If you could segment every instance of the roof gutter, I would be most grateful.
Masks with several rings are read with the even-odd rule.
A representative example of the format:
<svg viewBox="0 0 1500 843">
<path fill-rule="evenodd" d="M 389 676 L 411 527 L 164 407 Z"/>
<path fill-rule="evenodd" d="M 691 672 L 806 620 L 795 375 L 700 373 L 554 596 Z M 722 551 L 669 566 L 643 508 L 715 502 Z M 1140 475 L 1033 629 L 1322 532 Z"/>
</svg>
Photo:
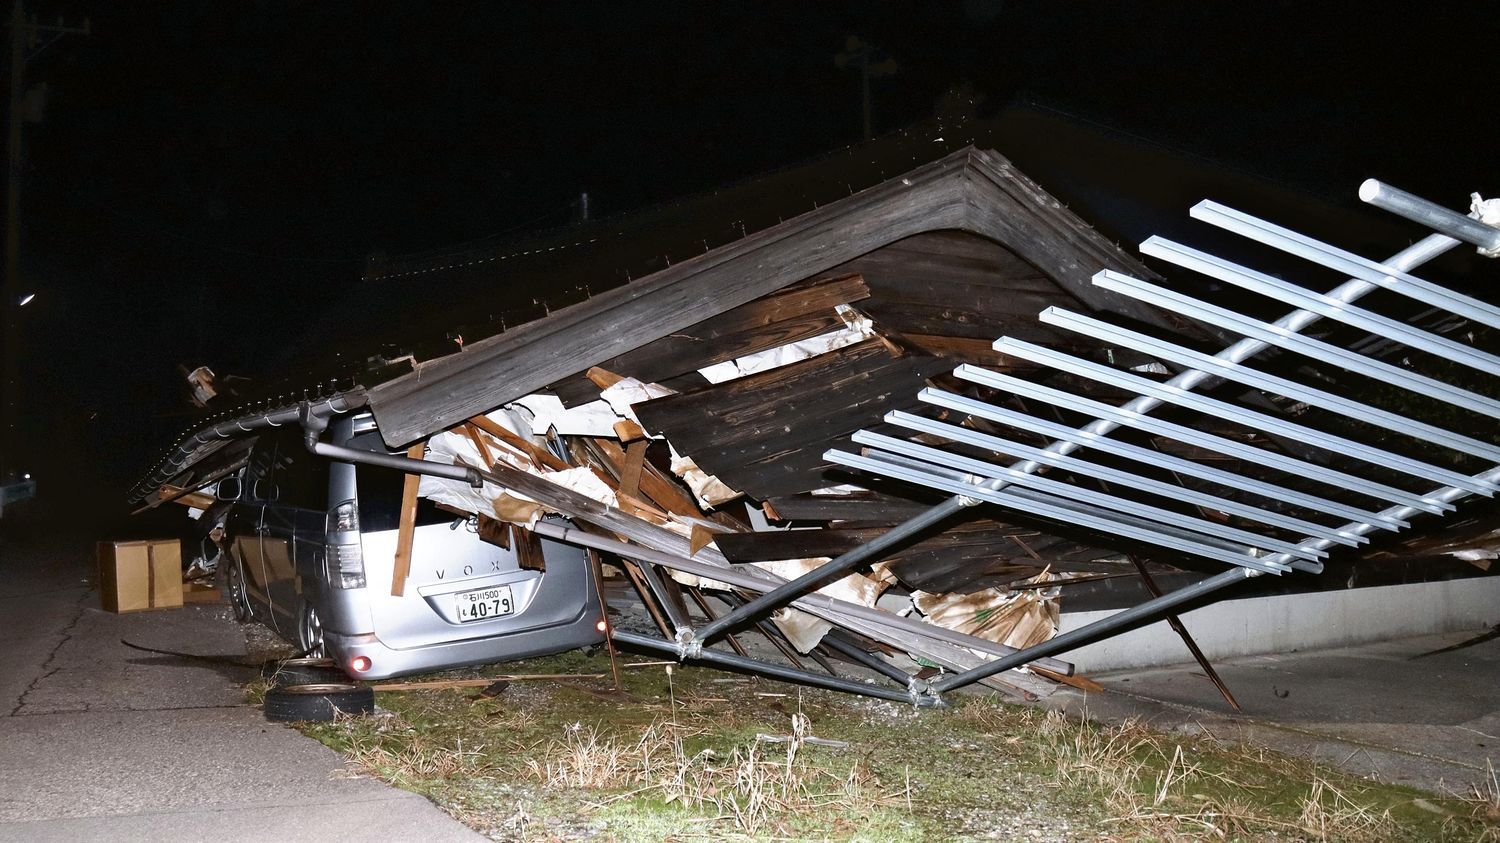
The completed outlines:
<svg viewBox="0 0 1500 843">
<path fill-rule="evenodd" d="M 317 405 L 309 402 L 301 405 L 299 420 L 304 432 L 304 443 L 309 451 L 320 456 L 345 462 L 388 468 L 404 472 L 466 482 L 476 489 L 482 488 L 484 482 L 478 470 L 468 466 L 454 465 L 327 443 L 320 440 L 332 417 L 339 412 L 327 404 Z"/>
<path fill-rule="evenodd" d="M 365 406 L 366 397 L 362 388 L 269 410 L 262 410 L 237 416 L 201 429 L 182 441 L 143 479 L 133 488 L 129 498 L 136 504 L 196 462 L 195 456 L 203 448 L 224 441 L 258 433 L 263 430 L 292 424 L 302 427 L 306 448 L 315 455 L 346 462 L 370 465 L 466 482 L 478 489 L 484 481 L 475 469 L 336 445 L 319 441 L 334 416 L 358 410 Z"/>
</svg>

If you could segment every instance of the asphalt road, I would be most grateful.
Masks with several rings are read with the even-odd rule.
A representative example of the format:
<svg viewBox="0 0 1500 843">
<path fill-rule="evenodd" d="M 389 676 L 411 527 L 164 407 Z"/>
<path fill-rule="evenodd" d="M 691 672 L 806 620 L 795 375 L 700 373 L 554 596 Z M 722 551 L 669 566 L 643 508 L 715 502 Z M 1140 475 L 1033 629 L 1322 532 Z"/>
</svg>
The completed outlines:
<svg viewBox="0 0 1500 843">
<path fill-rule="evenodd" d="M 241 685 L 255 675 L 253 669 L 149 654 L 123 646 L 122 639 L 149 647 L 223 657 L 230 661 L 246 656 L 246 634 L 221 607 L 206 606 L 124 615 L 103 612 L 87 581 L 93 564 L 91 542 L 52 533 L 43 543 L 0 542 L 0 841 L 109 840 L 320 841 L 400 840 L 453 841 L 482 839 L 419 796 L 352 774 L 336 753 L 286 727 L 265 721 L 258 709 L 244 703 Z"/>
</svg>

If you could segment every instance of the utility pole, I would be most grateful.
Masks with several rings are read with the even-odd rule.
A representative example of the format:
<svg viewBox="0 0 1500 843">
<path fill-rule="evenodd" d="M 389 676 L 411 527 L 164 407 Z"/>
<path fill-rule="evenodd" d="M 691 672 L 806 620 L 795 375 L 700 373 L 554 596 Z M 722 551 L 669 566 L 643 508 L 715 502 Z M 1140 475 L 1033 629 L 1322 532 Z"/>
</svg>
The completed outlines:
<svg viewBox="0 0 1500 843">
<path fill-rule="evenodd" d="M 22 129 L 25 118 L 25 95 L 24 74 L 26 63 L 64 36 L 71 34 L 89 34 L 90 28 L 86 18 L 82 27 L 67 27 L 60 18 L 56 25 L 43 25 L 26 18 L 22 0 L 15 1 L 10 21 L 10 78 L 5 256 L 6 260 L 3 290 L 0 294 L 0 312 L 3 316 L 3 333 L 0 337 L 0 371 L 4 372 L 0 380 L 0 484 L 6 481 L 8 472 L 18 469 L 19 372 L 20 338 L 19 308 L 22 304 L 19 251 L 20 247 L 21 174 L 24 157 Z M 52 36 L 44 42 L 38 40 L 42 32 Z"/>
<path fill-rule="evenodd" d="M 873 136 L 871 79 L 893 75 L 898 69 L 897 63 L 882 51 L 857 36 L 850 35 L 846 40 L 845 49 L 835 56 L 835 66 L 841 69 L 854 69 L 860 74 L 861 98 L 862 138 L 869 141 Z"/>
</svg>

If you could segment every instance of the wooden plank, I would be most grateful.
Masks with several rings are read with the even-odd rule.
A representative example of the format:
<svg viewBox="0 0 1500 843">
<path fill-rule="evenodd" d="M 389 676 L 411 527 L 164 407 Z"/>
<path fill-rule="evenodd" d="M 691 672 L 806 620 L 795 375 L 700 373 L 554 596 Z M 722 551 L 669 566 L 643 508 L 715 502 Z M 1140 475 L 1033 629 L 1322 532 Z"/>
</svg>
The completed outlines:
<svg viewBox="0 0 1500 843">
<path fill-rule="evenodd" d="M 651 501 L 669 513 L 701 519 L 705 515 L 690 495 L 675 481 L 668 478 L 648 461 L 643 459 L 639 481 L 641 492 Z M 627 453 L 611 440 L 599 438 L 592 441 L 622 475 L 629 461 Z"/>
<path fill-rule="evenodd" d="M 157 501 L 161 502 L 170 501 L 194 508 L 206 510 L 217 503 L 217 499 L 211 494 L 201 491 L 192 491 L 168 484 L 161 486 L 157 493 Z"/>
<path fill-rule="evenodd" d="M 539 465 L 552 470 L 564 470 L 573 467 L 557 457 L 546 449 L 536 445 L 526 438 L 512 432 L 484 416 L 475 416 L 470 423 L 500 440 L 519 449 Z"/>
<path fill-rule="evenodd" d="M 478 526 L 477 535 L 481 540 L 510 551 L 512 545 L 511 538 L 510 524 L 480 513 L 477 517 Z"/>
<path fill-rule="evenodd" d="M 654 596 L 639 569 L 639 563 L 629 559 L 618 558 L 628 577 L 634 586 L 643 605 L 648 611 L 664 638 L 671 640 L 675 634 L 668 621 L 663 615 Z"/>
<path fill-rule="evenodd" d="M 602 569 L 602 559 L 600 553 L 593 549 L 588 549 L 587 555 L 600 613 L 600 617 L 598 629 L 603 633 L 604 641 L 610 662 L 614 688 L 618 692 L 624 690 L 621 683 L 619 658 L 611 632 L 608 616 L 608 608 L 605 596 Z"/>
<path fill-rule="evenodd" d="M 461 426 L 464 431 L 476 447 L 480 455 L 483 465 L 488 466 L 494 462 L 494 458 L 487 443 L 485 442 L 480 430 L 470 421 Z"/>
<path fill-rule="evenodd" d="M 798 283 L 662 338 L 605 362 L 601 368 L 626 374 L 646 382 L 659 382 L 681 391 L 707 385 L 695 370 L 717 363 L 816 336 L 838 328 L 844 324 L 834 307 L 868 299 L 870 292 L 861 277 L 852 273 L 840 273 Z M 570 407 L 597 399 L 599 387 L 584 377 L 574 376 L 547 387 Z"/>
<path fill-rule="evenodd" d="M 629 444 L 626 450 L 624 463 L 621 471 L 620 492 L 632 496 L 639 496 L 640 484 L 647 450 L 650 444 L 649 440 L 642 439 Z"/>
<path fill-rule="evenodd" d="M 600 390 L 606 389 L 625 379 L 626 377 L 601 366 L 596 366 L 589 368 L 584 375 Z"/>
<path fill-rule="evenodd" d="M 397 597 L 404 596 L 404 586 L 410 570 L 414 534 L 418 487 L 420 480 L 420 475 L 408 473 L 404 475 L 402 496 L 391 586 L 391 595 Z M 423 441 L 410 446 L 407 451 L 407 458 L 417 460 L 421 460 L 426 447 Z"/>
<path fill-rule="evenodd" d="M 533 531 L 512 523 L 511 527 L 512 539 L 511 545 L 514 549 L 518 567 L 523 570 L 546 571 L 546 564 L 540 538 Z"/>
<path fill-rule="evenodd" d="M 714 542 L 717 533 L 700 524 L 694 524 L 691 529 L 690 534 L 690 551 L 692 555 L 695 555 L 701 550 L 709 544 Z"/>
<path fill-rule="evenodd" d="M 854 529 L 779 530 L 721 534 L 715 537 L 717 545 L 727 560 L 734 563 L 839 555 L 886 533 L 889 528 L 866 527 Z M 1035 535 L 1036 530 L 1001 523 L 988 519 L 976 520 L 944 525 L 943 531 L 889 553 L 882 558 L 899 559 L 926 551 L 974 545 L 993 547 L 1012 535 Z"/>
<path fill-rule="evenodd" d="M 869 297 L 870 292 L 863 279 L 856 273 L 796 284 L 720 314 L 656 340 L 604 363 L 603 368 L 627 374 L 647 382 L 654 382 L 713 364 L 811 337 L 843 325 L 835 310 L 837 305 L 859 302 Z"/>
<path fill-rule="evenodd" d="M 1104 693 L 1105 689 L 1102 685 L 1085 676 L 1076 674 L 1071 676 L 1031 665 L 1028 669 L 1045 678 L 1091 693 Z"/>
<path fill-rule="evenodd" d="M 630 443 L 645 439 L 647 434 L 640 425 L 629 419 L 622 419 L 614 423 L 613 430 L 621 442 Z"/>
<path fill-rule="evenodd" d="M 492 467 L 490 473 L 498 479 L 500 485 L 520 492 L 552 509 L 562 512 L 650 548 L 685 557 L 689 556 L 689 543 L 688 539 L 557 484 L 514 468 L 502 462 Z M 712 548 L 707 548 L 700 552 L 700 557 L 722 562 L 722 555 Z"/>
<path fill-rule="evenodd" d="M 551 681 L 585 679 L 605 679 L 609 674 L 599 673 L 587 674 L 521 674 L 505 675 L 484 679 L 463 679 L 404 682 L 378 683 L 368 686 L 373 690 L 380 692 L 397 692 L 423 690 L 437 690 L 482 688 L 501 682 L 532 681 Z"/>
<path fill-rule="evenodd" d="M 824 451 L 858 429 L 878 427 L 882 415 L 889 409 L 912 406 L 927 378 L 953 368 L 951 360 L 915 355 L 895 355 L 878 338 L 786 366 L 683 394 L 665 397 L 634 406 L 644 425 L 666 435 L 680 453 L 691 456 L 703 470 L 720 478 L 725 483 L 758 499 L 826 486 Z"/>
<path fill-rule="evenodd" d="M 818 495 L 806 493 L 772 497 L 767 501 L 779 516 L 779 520 L 852 521 L 894 524 L 922 513 L 936 504 L 910 500 L 874 492 L 857 492 L 844 495 Z"/>
<path fill-rule="evenodd" d="M 958 362 L 977 364 L 1011 373 L 1035 371 L 1040 368 L 1036 364 L 994 351 L 992 344 L 996 335 L 983 337 L 966 337 L 915 332 L 901 328 L 901 336 L 918 349 L 928 354 L 950 358 Z M 1056 347 L 1059 334 L 1041 325 L 1042 336 L 1027 337 L 1013 331 L 1009 335 L 1031 340 Z"/>
</svg>

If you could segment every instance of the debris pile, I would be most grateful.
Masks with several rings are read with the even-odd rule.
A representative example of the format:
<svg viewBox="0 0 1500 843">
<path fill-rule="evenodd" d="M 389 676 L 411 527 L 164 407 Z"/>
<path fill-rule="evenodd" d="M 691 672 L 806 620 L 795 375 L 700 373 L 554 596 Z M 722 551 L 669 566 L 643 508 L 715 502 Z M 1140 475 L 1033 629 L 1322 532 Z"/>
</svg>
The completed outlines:
<svg viewBox="0 0 1500 843">
<path fill-rule="evenodd" d="M 1485 372 L 1499 359 L 1454 336 L 1467 319 L 1494 326 L 1495 308 L 1411 281 L 1421 302 L 1449 310 L 1439 325 L 1404 326 L 1156 237 L 1142 248 L 1151 255 L 1302 307 L 1272 326 L 1190 297 L 1096 233 L 995 153 L 967 149 L 753 231 L 729 242 L 523 323 L 465 335 L 433 356 L 387 356 L 350 386 L 220 417 L 180 442 L 135 490 L 137 500 L 161 500 L 231 473 L 245 450 L 236 440 L 262 426 L 301 422 L 315 440 L 329 414 L 370 411 L 388 448 L 431 463 L 414 494 L 475 518 L 481 535 L 541 534 L 616 557 L 649 606 L 661 639 L 616 630 L 615 640 L 665 653 L 893 699 L 933 702 L 941 691 L 980 680 L 1023 696 L 1050 688 L 1035 675 L 1078 682 L 1050 652 L 1160 616 L 1191 597 L 1258 574 L 1321 570 L 1332 546 L 1360 547 L 1375 530 L 1403 530 L 1412 514 L 1446 512 L 1463 495 L 1496 489 L 1485 469 L 1500 447 L 1298 383 L 1310 364 L 1286 362 L 1293 352 L 1320 364 L 1318 383 L 1349 384 L 1349 369 L 1492 418 L 1496 404 L 1389 362 L 1400 343 L 1445 352 Z M 1238 566 L 1193 588 L 1158 596 L 1103 628 L 1056 638 L 1059 594 L 1072 585 L 1135 575 L 1155 594 L 1154 573 L 1183 567 L 1188 558 Z M 385 275 L 492 282 L 510 255 L 469 256 Z M 1322 316 L 1361 329 L 1357 353 L 1296 333 Z M 1205 202 L 1217 225 L 1278 245 L 1274 226 Z M 1368 279 L 1348 300 L 1405 273 L 1335 255 L 1323 265 Z M 731 633 L 757 629 L 774 639 L 789 667 L 749 658 Z M 876 687 L 835 676 L 823 651 L 863 664 L 902 687 Z M 897 665 L 904 659 L 962 674 L 933 683 Z M 1268 373 L 1239 365 L 1274 344 L 1285 350 Z M 1416 436 L 1418 443 L 1376 447 L 1370 429 Z M 1462 453 L 1438 466 L 1423 449 L 1445 444 Z M 1229 346 L 1214 358 L 1185 346 L 1223 341 Z M 733 609 L 716 617 L 705 591 Z M 710 620 L 689 624 L 689 600 Z"/>
</svg>

